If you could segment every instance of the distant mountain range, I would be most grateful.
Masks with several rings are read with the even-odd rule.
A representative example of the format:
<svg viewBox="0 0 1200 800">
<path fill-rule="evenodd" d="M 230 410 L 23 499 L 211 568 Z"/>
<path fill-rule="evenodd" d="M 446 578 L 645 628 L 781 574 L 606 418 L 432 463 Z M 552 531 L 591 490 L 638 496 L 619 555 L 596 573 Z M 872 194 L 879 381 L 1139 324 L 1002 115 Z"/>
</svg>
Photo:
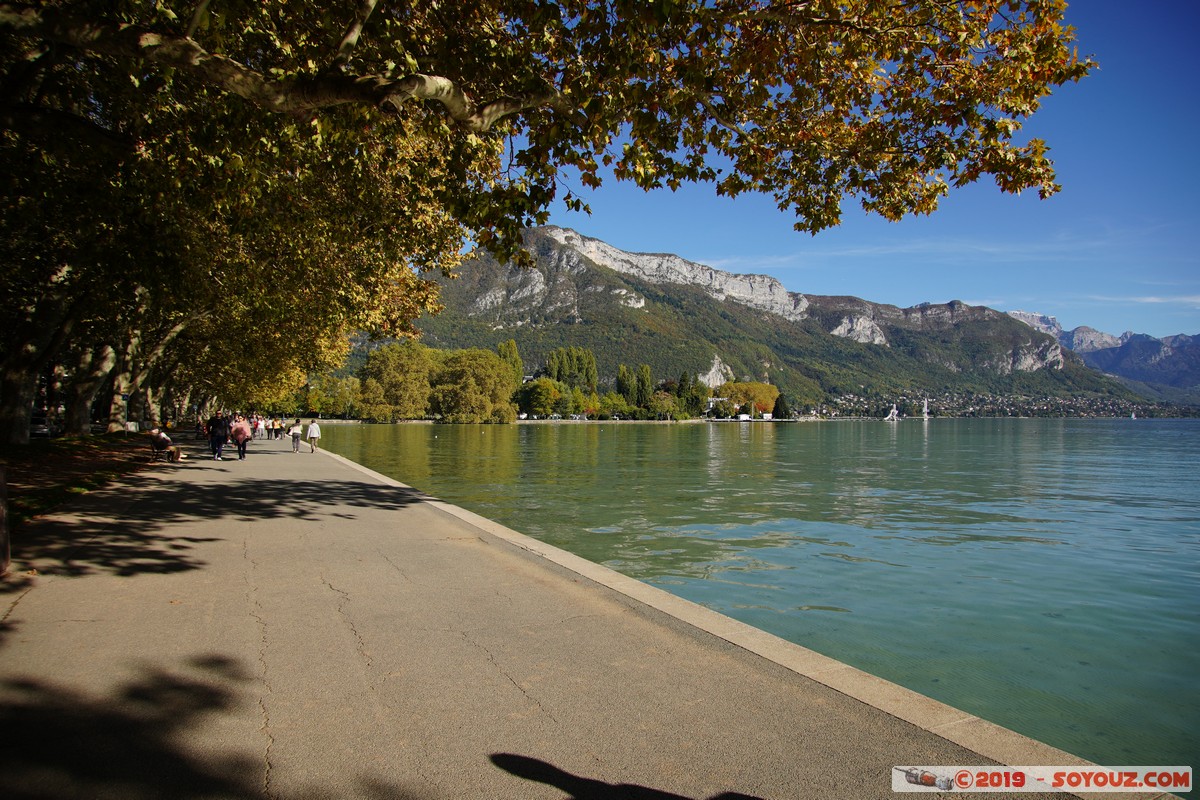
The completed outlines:
<svg viewBox="0 0 1200 800">
<path fill-rule="evenodd" d="M 1036 329 L 1054 337 L 1062 346 L 1079 354 L 1086 364 L 1097 370 L 1117 377 L 1142 394 L 1171 402 L 1200 403 L 1200 336 L 1176 335 L 1160 339 L 1144 334 L 1129 332 L 1116 336 L 1084 326 L 1065 331 L 1055 317 L 1013 310 L 1010 315 Z"/>
<path fill-rule="evenodd" d="M 771 381 L 793 400 L 813 403 L 838 395 L 973 392 L 998 394 L 1132 396 L 1122 384 L 1093 370 L 1054 337 L 1002 312 L 957 302 L 900 308 L 851 297 L 827 297 L 790 292 L 769 276 L 731 274 L 668 254 L 634 254 L 564 228 L 543 226 L 526 232 L 526 246 L 535 257 L 535 267 L 523 270 L 484 256 L 463 266 L 457 279 L 443 281 L 444 313 L 419 321 L 427 345 L 445 348 L 488 347 L 514 338 L 529 372 L 541 365 L 550 351 L 563 346 L 582 346 L 594 351 L 602 380 L 612 380 L 619 365 L 649 364 L 657 381 L 695 372 L 711 386 L 730 379 Z"/>
</svg>

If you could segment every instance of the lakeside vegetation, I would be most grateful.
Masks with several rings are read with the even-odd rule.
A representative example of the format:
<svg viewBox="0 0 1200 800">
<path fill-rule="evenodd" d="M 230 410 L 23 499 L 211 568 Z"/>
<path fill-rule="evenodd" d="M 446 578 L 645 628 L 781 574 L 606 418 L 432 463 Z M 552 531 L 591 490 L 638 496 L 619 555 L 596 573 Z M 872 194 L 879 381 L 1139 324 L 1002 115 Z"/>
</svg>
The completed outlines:
<svg viewBox="0 0 1200 800">
<path fill-rule="evenodd" d="M 728 417 L 741 413 L 757 416 L 773 412 L 791 414 L 775 386 L 756 382 L 729 382 L 713 390 L 701 383 L 696 374 L 685 372 L 674 378 L 656 380 L 648 364 L 620 365 L 611 387 L 601 383 L 592 351 L 576 347 L 556 349 L 533 375 L 527 375 L 515 341 L 503 341 L 495 351 L 479 348 L 443 351 L 410 340 L 386 344 L 370 351 L 355 375 L 342 377 L 326 376 L 311 383 L 295 403 L 313 412 L 385 422 L 429 418 L 452 423 L 509 423 L 521 418 L 573 417 L 599 419 L 682 419 L 699 417 L 713 410 Z"/>
<path fill-rule="evenodd" d="M 545 363 L 529 374 L 514 340 L 503 341 L 496 349 L 440 350 L 409 340 L 386 344 L 369 351 L 353 375 L 327 375 L 310 382 L 293 400 L 294 407 L 311 414 L 383 422 L 429 419 L 449 423 L 510 423 L 520 419 L 576 418 L 581 419 L 669 420 L 771 416 L 777 420 L 799 417 L 884 417 L 894 403 L 902 416 L 920 416 L 927 400 L 933 417 L 985 416 L 1050 417 L 1073 416 L 1196 416 L 1200 409 L 1152 402 L 1129 395 L 1098 394 L 1066 396 L 1031 393 L 1006 395 L 986 392 L 885 392 L 880 390 L 834 395 L 818 403 L 797 403 L 772 384 L 754 381 L 730 381 L 714 388 L 704 385 L 695 373 L 683 372 L 677 377 L 658 378 L 647 364 L 618 366 L 615 380 L 603 381 L 597 371 L 595 354 L 583 347 L 563 347 L 550 352 Z"/>
</svg>

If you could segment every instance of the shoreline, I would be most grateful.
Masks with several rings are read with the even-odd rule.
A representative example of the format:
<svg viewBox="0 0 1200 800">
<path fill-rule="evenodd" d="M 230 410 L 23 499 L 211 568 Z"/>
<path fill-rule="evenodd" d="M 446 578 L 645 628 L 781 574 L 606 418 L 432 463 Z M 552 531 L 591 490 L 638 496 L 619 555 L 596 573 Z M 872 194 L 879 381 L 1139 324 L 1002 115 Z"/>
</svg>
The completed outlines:
<svg viewBox="0 0 1200 800">
<path fill-rule="evenodd" d="M 896 420 L 888 420 L 883 417 L 848 416 L 828 417 L 802 417 L 789 419 L 751 420 L 698 418 L 677 420 L 591 419 L 519 419 L 511 423 L 444 423 L 434 419 L 400 420 L 381 422 L 363 419 L 343 419 L 314 417 L 322 425 L 436 425 L 475 426 L 484 427 L 507 424 L 518 425 L 561 425 L 596 424 L 642 425 L 705 424 L 760 424 L 764 423 L 783 424 L 858 422 L 919 422 L 977 420 L 1123 420 L 1133 422 L 1141 422 L 1163 419 L 1180 420 L 1196 418 L 1189 416 L 1170 416 L 1142 417 L 1131 419 L 1121 416 L 1092 416 L 1080 415 L 1058 416 L 1022 416 L 995 415 L 991 416 L 954 416 L 902 417 Z"/>
<path fill-rule="evenodd" d="M 520 531 L 794 641 L 1098 763 L 1115 763 L 1122 757 L 1117 743 L 1128 742 L 1139 763 L 1155 763 L 1154 750 L 1177 764 L 1190 736 L 1164 738 L 1181 720 L 1173 714 L 1154 726 L 1152 714 L 1171 714 L 1162 691 L 1147 697 L 1147 712 L 1117 718 L 1078 688 L 1114 665 L 1101 649 L 1084 644 L 1075 657 L 1050 634 L 1068 624 L 1049 612 L 1076 602 L 1062 588 L 1086 587 L 1092 568 L 1056 580 L 1044 564 L 1066 559 L 1071 549 L 1044 545 L 1082 543 L 1087 536 L 1052 533 L 1053 509 L 1003 518 L 1003 531 L 955 528 L 954 510 L 938 504 L 945 492 L 972 490 L 953 470 L 968 468 L 953 451 L 996 453 L 966 473 L 986 482 L 996 466 L 998 486 L 1033 487 L 1031 499 L 1065 490 L 1075 500 L 1112 476 L 1095 472 L 1082 488 L 1070 455 L 1117 447 L 1140 451 L 1142 441 L 1193 442 L 1194 424 L 1166 420 L 1140 427 L 1123 422 L 979 420 L 897 427 L 860 422 L 839 426 L 772 428 L 742 426 L 527 428 L 533 439 L 516 430 L 434 429 L 347 429 L 343 454 Z M 933 534 L 894 534 L 890 518 L 847 533 L 822 528 L 808 540 L 804 512 L 786 504 L 816 502 L 821 525 L 847 522 L 814 499 L 818 495 L 863 503 L 931 497 L 932 509 L 913 524 L 938 526 Z M 918 565 L 947 553 L 950 579 L 916 591 L 919 598 L 962 611 L 944 627 L 932 619 L 905 620 L 885 594 L 855 592 L 855 580 L 833 580 L 833 576 L 880 576 L 892 590 L 908 589 L 905 553 Z M 957 620 L 989 613 L 975 598 L 950 607 L 956 584 L 977 586 L 993 579 L 1004 607 L 1031 614 L 1029 641 L 1014 624 L 979 634 Z M 888 458 L 888 469 L 840 474 L 816 465 L 835 463 L 847 442 L 873 466 Z M 993 546 L 1015 551 L 991 578 L 978 578 L 972 554 L 987 559 Z M 950 681 L 954 669 L 978 660 L 970 653 L 999 644 L 1010 654 Z M 1156 657 L 1146 665 L 1166 670 L 1173 681 L 1187 680 L 1177 669 L 1195 658 Z M 755 495 L 762 476 L 783 476 L 799 488 Z M 1112 681 L 1112 686 L 1153 692 L 1153 684 L 1132 674 Z M 1022 678 L 1028 649 L 1054 656 Z M 891 459 L 905 443 L 917 446 L 910 469 Z M 786 542 L 815 556 L 812 575 Z M 1062 483 L 1029 478 L 1053 467 Z M 861 647 L 845 631 L 874 631 Z M 867 611 L 861 618 L 800 612 Z M 1048 714 L 1025 704 L 1031 695 L 1047 703 Z M 1123 480 L 1124 496 L 1142 498 L 1140 489 Z M 561 485 L 580 498 L 551 499 Z M 835 562 L 825 551 L 863 556 Z M 1107 529 L 1119 530 L 1126 517 L 1118 512 Z M 1120 547 L 1121 534 L 1115 533 L 1100 545 Z M 1047 594 L 1026 585 L 1032 572 Z M 1193 519 L 1194 501 L 1178 512 Z M 755 515 L 741 528 L 739 511 Z M 945 649 L 946 664 L 929 656 Z M 376 449 L 405 456 L 376 457 Z M 976 505 L 991 496 L 969 494 Z M 1090 612 L 1080 617 L 1085 623 L 1102 614 Z M 1108 492 L 1095 498 L 1102 505 L 1110 502 Z M 1146 525 L 1137 541 L 1153 536 Z M 863 464 L 857 455 L 839 463 Z M 962 634 L 952 640 L 943 628 Z"/>
<path fill-rule="evenodd" d="M 148 775 L 143 758 L 115 759 L 107 772 L 134 787 L 153 785 L 159 796 L 184 795 L 146 782 L 222 779 L 233 797 L 260 796 L 254 763 L 279 799 L 314 795 L 314 783 L 386 787 L 392 796 L 453 796 L 527 800 L 601 791 L 587 787 L 642 787 L 672 796 L 837 797 L 886 795 L 895 765 L 1046 764 L 1092 766 L 1080 758 L 836 661 L 432 497 L 329 451 L 298 457 L 281 441 L 266 442 L 243 463 L 192 458 L 180 465 L 160 464 L 35 521 L 17 555 L 22 590 L 10 595 L 0 656 L 4 701 L 26 714 L 7 727 L 16 732 L 35 720 L 49 731 L 69 721 L 80 734 L 68 745 L 53 737 L 13 737 L 9 772 L 0 782 L 14 791 L 71 771 L 75 751 L 121 748 L 123 735 L 160 762 L 198 765 L 183 777 Z M 519 759 L 571 780 L 579 791 L 507 768 Z M 159 712 L 172 720 L 167 735 L 143 726 Z"/>
<path fill-rule="evenodd" d="M 433 497 L 329 450 L 324 453 L 377 480 L 403 490 L 416 492 L 422 499 L 444 513 L 547 562 L 648 607 L 679 622 L 772 663 L 796 675 L 826 687 L 1002 765 L 1050 765 L 1104 769 L 1093 762 L 967 712 L 703 606 L 522 533 L 476 513 Z M 1078 794 L 1066 788 L 1058 790 L 1065 795 L 1102 800 L 1113 796 L 1093 792 Z M 1162 800 L 1175 795 L 1151 792 L 1143 794 L 1127 794 L 1122 797 Z"/>
</svg>

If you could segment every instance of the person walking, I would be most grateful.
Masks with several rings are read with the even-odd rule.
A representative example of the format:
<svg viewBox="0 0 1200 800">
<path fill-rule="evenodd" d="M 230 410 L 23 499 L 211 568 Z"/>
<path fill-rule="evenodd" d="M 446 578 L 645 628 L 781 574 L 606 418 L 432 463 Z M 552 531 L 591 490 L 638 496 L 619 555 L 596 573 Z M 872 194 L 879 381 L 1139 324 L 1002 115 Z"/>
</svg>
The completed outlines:
<svg viewBox="0 0 1200 800">
<path fill-rule="evenodd" d="M 245 460 L 248 442 L 252 437 L 252 431 L 249 423 L 244 416 L 238 415 L 231 427 L 231 436 L 237 446 L 238 456 L 238 460 Z"/>
<path fill-rule="evenodd" d="M 310 452 L 316 453 L 318 447 L 319 441 L 321 434 L 320 427 L 316 420 L 312 418 L 308 427 L 307 434 L 308 443 L 310 444 Z"/>
<path fill-rule="evenodd" d="M 207 429 L 213 460 L 223 460 L 222 455 L 223 448 L 229 438 L 230 430 L 229 421 L 222 411 L 218 411 L 208 422 Z"/>
<path fill-rule="evenodd" d="M 288 431 L 292 439 L 292 450 L 295 454 L 299 452 L 299 447 L 303 431 L 303 427 L 299 418 L 296 418 L 294 423 L 289 427 Z"/>
</svg>

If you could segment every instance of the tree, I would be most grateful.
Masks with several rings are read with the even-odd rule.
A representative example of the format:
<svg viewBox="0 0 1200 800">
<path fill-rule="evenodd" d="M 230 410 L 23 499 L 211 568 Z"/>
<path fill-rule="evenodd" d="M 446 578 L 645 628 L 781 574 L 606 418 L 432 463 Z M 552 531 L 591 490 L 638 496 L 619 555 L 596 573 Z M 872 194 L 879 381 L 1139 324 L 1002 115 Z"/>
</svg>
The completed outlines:
<svg viewBox="0 0 1200 800">
<path fill-rule="evenodd" d="M 677 406 L 677 398 L 669 392 L 663 391 L 657 391 L 651 396 L 650 401 L 647 405 L 647 410 L 657 419 L 670 419 L 674 416 Z"/>
<path fill-rule="evenodd" d="M 548 377 L 539 377 L 521 387 L 518 393 L 518 404 L 521 410 L 528 414 L 543 417 L 549 416 L 553 412 L 560 397 L 561 393 L 555 382 Z"/>
<path fill-rule="evenodd" d="M 711 415 L 716 418 L 724 419 L 733 417 L 737 413 L 737 408 L 728 398 L 721 398 L 714 403 L 711 410 Z"/>
<path fill-rule="evenodd" d="M 648 408 L 653 392 L 653 383 L 650 365 L 642 364 L 636 373 L 635 390 L 636 403 L 632 403 L 641 408 Z"/>
<path fill-rule="evenodd" d="M 570 405 L 568 413 L 573 415 L 576 414 L 584 414 L 587 409 L 587 399 L 579 386 L 573 386 L 570 392 Z"/>
<path fill-rule="evenodd" d="M 450 423 L 513 422 L 516 418 L 516 410 L 511 401 L 515 385 L 509 366 L 493 351 L 476 349 L 456 351 L 449 354 L 432 378 L 433 387 L 429 399 L 431 413 Z"/>
<path fill-rule="evenodd" d="M 728 399 L 735 404 L 744 408 L 744 413 L 764 413 L 773 409 L 776 401 L 780 394 L 779 389 L 771 384 L 756 382 L 729 382 L 717 388 L 714 394 Z"/>
<path fill-rule="evenodd" d="M 504 362 L 510 365 L 516 385 L 520 385 L 524 378 L 524 365 L 519 353 L 516 341 L 511 339 L 497 345 L 497 350 L 498 354 Z"/>
<path fill-rule="evenodd" d="M 393 408 L 391 404 L 387 402 L 382 385 L 375 378 L 367 378 L 361 381 L 360 396 L 360 412 L 363 418 L 383 422 L 389 422 L 394 419 Z"/>
<path fill-rule="evenodd" d="M 1003 191 L 1058 191 L 1045 143 L 1018 137 L 1021 124 L 1053 88 L 1084 76 L 1093 65 L 1075 54 L 1062 0 L 894 0 L 798 3 L 766 0 L 716 0 L 417 3 L 358 0 L 342 8 L 277 0 L 124 0 L 118 3 L 65 0 L 53 3 L 0 3 L 1 178 L 6 204 L 0 250 L 3 283 L 0 434 L 18 436 L 33 400 L 29 375 L 44 374 L 65 351 L 112 345 L 118 382 L 137 389 L 185 341 L 201 361 L 213 337 L 230 336 L 212 317 L 232 311 L 240 337 L 289 337 L 269 348 L 289 361 L 277 374 L 306 373 L 332 354 L 318 351 L 356 329 L 404 331 L 415 315 L 436 308 L 436 292 L 419 274 L 458 263 L 466 236 L 500 256 L 527 263 L 519 231 L 546 219 L 564 176 L 592 188 L 609 174 L 648 189 L 706 180 L 722 195 L 765 192 L 796 214 L 796 229 L 814 232 L 838 223 L 846 196 L 888 218 L 933 211 L 948 190 L 990 175 Z M 265 370 L 250 381 L 264 397 L 287 390 Z M 261 270 L 271 270 L 279 294 L 257 292 Z M 207 382 L 194 393 L 246 392 Z M 294 301 L 309 311 L 290 320 L 282 313 Z M 108 339 L 69 341 L 105 329 Z M 567 206 L 587 208 L 570 190 Z"/>
<path fill-rule="evenodd" d="M 599 414 L 601 407 L 601 400 L 597 392 L 593 391 L 584 396 L 581 412 L 590 417 L 594 417 Z"/>
<path fill-rule="evenodd" d="M 778 419 L 790 419 L 792 415 L 791 409 L 784 396 L 780 394 L 775 401 L 772 413 L 773 418 Z"/>
<path fill-rule="evenodd" d="M 680 377 L 677 389 L 678 404 L 679 412 L 692 417 L 701 415 L 704 411 L 709 392 L 708 388 L 698 380 L 697 376 L 693 373 L 684 372 Z"/>
<path fill-rule="evenodd" d="M 616 391 L 624 400 L 627 405 L 636 405 L 637 396 L 636 379 L 636 375 L 624 364 L 618 365 L 618 372 L 616 380 Z"/>
<path fill-rule="evenodd" d="M 379 386 L 380 396 L 372 395 L 372 417 L 379 419 L 423 419 L 428 413 L 431 389 L 431 378 L 438 353 L 412 340 L 385 345 L 370 352 L 358 374 L 365 395 L 368 380 Z M 383 413 L 382 405 L 387 405 L 387 412 Z"/>
<path fill-rule="evenodd" d="M 581 347 L 566 347 L 557 349 L 548 354 L 545 371 L 548 377 L 572 388 L 577 387 L 594 392 L 598 381 L 598 375 L 595 356 L 592 351 Z"/>
<path fill-rule="evenodd" d="M 310 382 L 308 410 L 325 415 L 336 415 L 348 420 L 357 410 L 361 391 L 361 383 L 358 377 L 335 377 L 331 375 L 320 375 Z"/>
<path fill-rule="evenodd" d="M 598 408 L 598 412 L 601 417 L 614 418 L 628 418 L 632 415 L 632 411 L 626 399 L 620 394 L 616 392 L 609 392 L 599 399 Z"/>
</svg>

